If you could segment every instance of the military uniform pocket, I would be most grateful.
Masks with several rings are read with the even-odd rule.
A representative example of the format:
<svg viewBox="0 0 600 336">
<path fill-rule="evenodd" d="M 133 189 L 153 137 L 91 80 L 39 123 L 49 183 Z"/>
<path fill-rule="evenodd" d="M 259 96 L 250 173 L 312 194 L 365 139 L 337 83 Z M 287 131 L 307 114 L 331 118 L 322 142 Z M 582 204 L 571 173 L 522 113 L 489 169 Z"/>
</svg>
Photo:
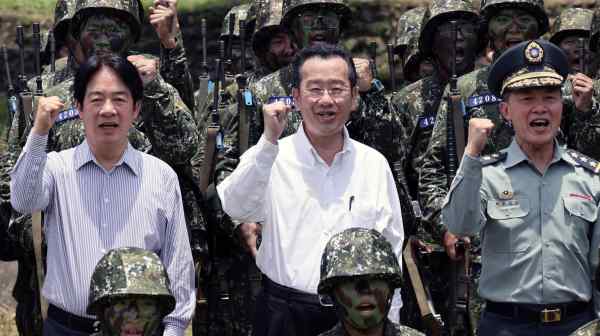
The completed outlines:
<svg viewBox="0 0 600 336">
<path fill-rule="evenodd" d="M 530 211 L 530 203 L 528 199 L 524 198 L 504 200 L 491 200 L 487 201 L 487 214 L 490 220 L 486 225 L 485 234 L 485 240 L 493 252 L 500 253 L 518 253 L 526 251 L 531 246 L 530 235 L 526 231 L 530 229 L 526 221 L 526 218 Z"/>
</svg>

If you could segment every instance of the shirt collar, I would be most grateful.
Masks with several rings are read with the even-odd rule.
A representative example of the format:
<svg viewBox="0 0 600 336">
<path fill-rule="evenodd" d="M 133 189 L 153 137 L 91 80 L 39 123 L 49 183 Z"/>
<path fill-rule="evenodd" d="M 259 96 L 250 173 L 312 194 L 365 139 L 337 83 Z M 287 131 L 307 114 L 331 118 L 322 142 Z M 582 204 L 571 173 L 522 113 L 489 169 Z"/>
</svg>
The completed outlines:
<svg viewBox="0 0 600 336">
<path fill-rule="evenodd" d="M 91 162 L 102 168 L 98 163 L 87 142 L 87 140 L 83 140 L 85 141 L 77 147 L 75 151 L 74 159 L 75 169 L 78 170 L 85 165 Z M 138 153 L 134 150 L 132 146 L 128 143 L 127 147 L 123 155 L 115 165 L 115 167 L 125 164 L 135 175 L 139 175 L 141 168 L 141 159 Z"/>
<path fill-rule="evenodd" d="M 296 133 L 299 141 L 299 151 L 302 161 L 307 162 L 311 162 L 313 166 L 320 162 L 324 163 L 323 159 L 318 155 L 318 153 L 309 140 L 305 132 L 303 127 L 303 123 L 301 122 Z M 354 145 L 350 140 L 349 134 L 347 129 L 344 125 L 343 130 L 343 147 L 341 152 L 337 153 L 337 155 L 344 155 L 353 151 L 354 151 Z"/>
<path fill-rule="evenodd" d="M 505 161 L 505 168 L 511 168 L 524 161 L 526 162 L 530 160 L 529 159 L 518 144 L 514 137 L 510 145 L 506 150 L 507 154 L 507 157 Z M 556 162 L 567 157 L 566 151 L 562 147 L 558 145 L 558 141 L 554 140 L 554 148 L 553 157 L 551 163 L 552 164 Z"/>
</svg>

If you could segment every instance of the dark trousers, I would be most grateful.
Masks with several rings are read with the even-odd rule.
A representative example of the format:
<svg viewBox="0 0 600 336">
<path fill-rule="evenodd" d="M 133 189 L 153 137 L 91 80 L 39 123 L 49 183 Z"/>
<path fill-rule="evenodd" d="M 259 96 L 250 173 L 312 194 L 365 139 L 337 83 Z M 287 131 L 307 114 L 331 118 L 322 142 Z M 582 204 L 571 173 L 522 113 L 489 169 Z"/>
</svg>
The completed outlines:
<svg viewBox="0 0 600 336">
<path fill-rule="evenodd" d="M 63 325 L 49 317 L 44 321 L 43 328 L 43 336 L 89 336 L 89 333 L 84 333 L 73 330 Z"/>
<path fill-rule="evenodd" d="M 519 320 L 494 313 L 489 312 L 484 310 L 481 317 L 479 325 L 478 334 L 484 336 L 568 336 L 578 328 L 583 325 L 594 319 L 595 315 L 591 308 L 590 310 L 567 318 L 560 322 L 543 323 Z"/>
<path fill-rule="evenodd" d="M 257 299 L 257 303 L 254 320 L 253 336 L 316 336 L 334 327 L 338 320 L 337 316 L 333 307 L 325 307 L 321 306 L 317 296 L 308 294 L 286 287 L 276 284 L 263 276 L 263 288 Z"/>
</svg>

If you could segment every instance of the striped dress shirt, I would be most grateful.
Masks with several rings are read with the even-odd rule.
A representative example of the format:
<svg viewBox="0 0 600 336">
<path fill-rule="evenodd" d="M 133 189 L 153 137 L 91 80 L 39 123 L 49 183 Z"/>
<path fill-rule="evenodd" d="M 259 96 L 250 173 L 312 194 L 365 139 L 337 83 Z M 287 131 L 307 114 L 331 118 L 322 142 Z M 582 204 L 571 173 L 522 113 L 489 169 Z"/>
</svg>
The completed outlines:
<svg viewBox="0 0 600 336">
<path fill-rule="evenodd" d="M 195 300 L 194 281 L 194 269 L 182 205 L 181 194 L 176 174 L 165 162 L 136 150 L 129 145 L 120 161 L 109 172 L 99 165 L 86 142 L 65 151 L 46 153 L 47 136 L 39 136 L 31 133 L 23 151 L 11 174 L 11 205 L 20 213 L 31 213 L 40 210 L 44 211 L 44 228 L 48 247 L 47 272 L 42 292 L 50 303 L 73 314 L 90 318 L 86 313 L 91 276 L 97 263 L 105 253 L 114 248 L 130 246 L 143 248 L 157 253 L 165 266 L 171 282 L 171 289 L 176 299 L 176 309 L 164 319 L 165 335 L 183 335 L 193 313 Z"/>
</svg>

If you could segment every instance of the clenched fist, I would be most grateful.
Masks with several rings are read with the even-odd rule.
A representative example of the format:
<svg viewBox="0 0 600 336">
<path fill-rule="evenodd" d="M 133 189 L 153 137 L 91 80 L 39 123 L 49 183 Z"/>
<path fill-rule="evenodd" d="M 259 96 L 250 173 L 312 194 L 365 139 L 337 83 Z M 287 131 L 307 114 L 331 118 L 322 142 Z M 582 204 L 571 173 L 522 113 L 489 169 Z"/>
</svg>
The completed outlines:
<svg viewBox="0 0 600 336">
<path fill-rule="evenodd" d="M 155 29 L 161 43 L 165 48 L 170 49 L 175 48 L 176 44 L 175 38 L 179 31 L 179 25 L 176 8 L 177 4 L 177 0 L 154 0 L 154 6 L 149 8 L 149 21 Z"/>
<path fill-rule="evenodd" d="M 359 92 L 366 92 L 370 90 L 373 78 L 373 74 L 371 68 L 370 62 L 368 59 L 358 58 L 352 58 L 357 72 Z"/>
<path fill-rule="evenodd" d="M 573 98 L 577 111 L 589 111 L 592 107 L 593 85 L 593 80 L 589 77 L 582 73 L 578 73 L 567 77 L 571 80 L 573 89 Z"/>
<path fill-rule="evenodd" d="M 131 55 L 126 58 L 136 67 L 141 78 L 144 86 L 145 86 L 152 81 L 157 77 L 158 69 L 158 61 L 155 59 L 148 58 L 142 55 Z"/>
<path fill-rule="evenodd" d="M 64 104 L 59 97 L 53 96 L 51 97 L 39 97 L 38 104 L 34 124 L 32 130 L 36 135 L 46 135 L 55 123 L 57 117 L 59 112 L 64 108 Z"/>
<path fill-rule="evenodd" d="M 264 131 L 264 135 L 268 141 L 276 145 L 279 138 L 283 132 L 287 124 L 288 116 L 287 118 L 288 113 L 292 110 L 291 106 L 279 101 L 271 104 L 263 105 Z"/>
<path fill-rule="evenodd" d="M 481 154 L 492 131 L 494 127 L 493 121 L 485 118 L 471 118 L 469 122 L 468 137 L 468 142 L 465 148 L 465 154 L 466 154 L 472 157 L 477 157 Z"/>
</svg>

